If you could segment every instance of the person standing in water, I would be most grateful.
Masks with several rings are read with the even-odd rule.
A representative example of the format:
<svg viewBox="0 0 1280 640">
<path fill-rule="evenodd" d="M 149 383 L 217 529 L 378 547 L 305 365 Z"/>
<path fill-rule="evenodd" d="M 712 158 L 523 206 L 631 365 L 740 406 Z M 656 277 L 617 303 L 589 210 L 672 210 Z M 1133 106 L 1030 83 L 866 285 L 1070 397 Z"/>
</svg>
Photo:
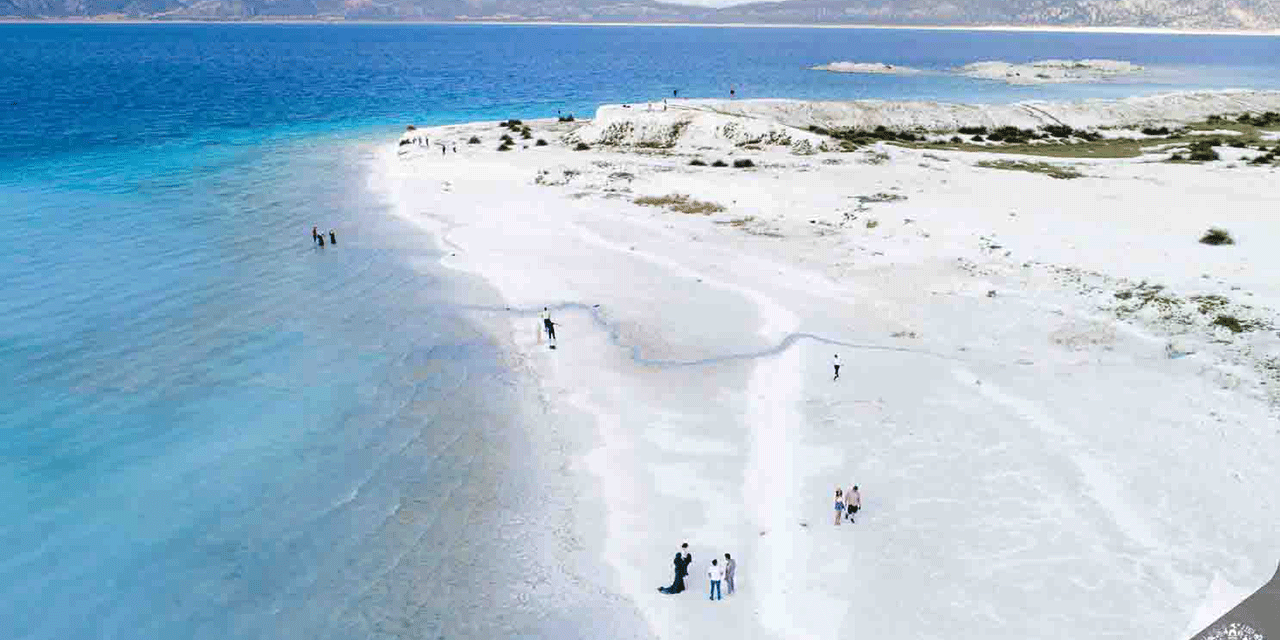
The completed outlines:
<svg viewBox="0 0 1280 640">
<path fill-rule="evenodd" d="M 838 354 L 834 354 L 832 362 L 834 369 L 834 375 L 833 380 L 837 380 L 840 376 L 840 372 L 841 362 Z"/>
<path fill-rule="evenodd" d="M 318 235 L 317 238 L 318 243 L 320 247 L 324 247 L 325 245 L 324 235 Z"/>
<path fill-rule="evenodd" d="M 837 487 L 835 490 L 835 514 L 834 523 L 836 526 L 840 526 L 842 517 L 845 511 L 845 499 L 841 488 Z"/>
<path fill-rule="evenodd" d="M 319 238 L 319 235 L 317 230 L 317 226 L 313 226 L 312 232 L 313 240 L 313 244 L 317 242 Z"/>
<path fill-rule="evenodd" d="M 336 245 L 336 234 L 335 232 L 332 228 L 329 232 L 330 244 L 332 245 Z"/>
<path fill-rule="evenodd" d="M 710 600 L 722 599 L 721 592 L 721 581 L 724 576 L 723 568 L 719 567 L 717 559 L 713 559 L 711 565 L 708 570 L 708 576 L 710 580 Z"/>
<path fill-rule="evenodd" d="M 725 559 L 724 574 L 725 585 L 727 594 L 732 595 L 735 591 L 735 583 L 736 561 L 732 559 L 729 553 L 724 554 Z"/>
</svg>

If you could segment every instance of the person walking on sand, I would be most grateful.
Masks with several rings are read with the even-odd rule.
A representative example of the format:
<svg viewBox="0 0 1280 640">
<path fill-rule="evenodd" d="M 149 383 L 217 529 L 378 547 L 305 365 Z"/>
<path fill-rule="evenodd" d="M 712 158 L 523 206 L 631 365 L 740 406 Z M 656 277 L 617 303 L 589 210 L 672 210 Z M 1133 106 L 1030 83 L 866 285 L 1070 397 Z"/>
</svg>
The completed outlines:
<svg viewBox="0 0 1280 640">
<path fill-rule="evenodd" d="M 838 379 L 840 374 L 841 361 L 838 354 L 834 354 L 832 362 L 834 369 L 834 374 L 833 381 Z"/>
<path fill-rule="evenodd" d="M 856 484 L 850 489 L 845 496 L 847 507 L 847 519 L 852 523 L 857 523 L 854 519 L 856 513 L 860 510 L 861 502 L 859 488 Z"/>
<path fill-rule="evenodd" d="M 543 323 L 548 339 L 553 342 L 556 340 L 555 329 L 556 324 L 551 318 L 550 313 L 548 308 L 544 307 L 543 316 Z"/>
<path fill-rule="evenodd" d="M 708 570 L 708 576 L 710 580 L 710 600 L 715 600 L 722 599 L 721 592 L 721 582 L 724 576 L 724 572 L 723 568 L 719 566 L 717 560 L 713 559 L 711 565 Z"/>
<path fill-rule="evenodd" d="M 736 561 L 732 559 L 729 553 L 724 554 L 725 559 L 724 574 L 725 585 L 727 594 L 732 595 L 735 591 L 735 581 Z"/>
<path fill-rule="evenodd" d="M 840 526 L 842 517 L 845 511 L 845 499 L 841 488 L 837 487 L 835 490 L 835 512 L 834 523 L 836 526 Z"/>
</svg>

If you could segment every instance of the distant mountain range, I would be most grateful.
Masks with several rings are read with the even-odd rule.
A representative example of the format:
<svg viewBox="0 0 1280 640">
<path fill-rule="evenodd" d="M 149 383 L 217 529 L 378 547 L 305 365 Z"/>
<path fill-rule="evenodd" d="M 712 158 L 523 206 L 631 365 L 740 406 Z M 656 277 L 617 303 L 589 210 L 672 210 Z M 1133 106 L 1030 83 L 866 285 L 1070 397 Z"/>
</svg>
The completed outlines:
<svg viewBox="0 0 1280 640">
<path fill-rule="evenodd" d="M 717 8 L 644 0 L 0 0 L 0 16 L 23 18 L 102 18 L 228 20 L 298 19 L 440 21 L 571 21 L 576 22 L 858 24 L 895 25 L 977 25 L 1149 27 L 1195 29 L 1280 29 L 1280 0 L 793 0 L 749 3 Z"/>
</svg>

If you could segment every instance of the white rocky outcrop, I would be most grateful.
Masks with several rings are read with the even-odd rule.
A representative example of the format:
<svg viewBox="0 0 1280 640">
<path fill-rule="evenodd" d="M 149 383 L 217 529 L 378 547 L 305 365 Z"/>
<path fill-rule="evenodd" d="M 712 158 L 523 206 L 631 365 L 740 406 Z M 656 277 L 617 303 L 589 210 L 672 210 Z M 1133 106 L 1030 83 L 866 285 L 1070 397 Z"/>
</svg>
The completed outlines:
<svg viewBox="0 0 1280 640">
<path fill-rule="evenodd" d="M 1239 90 L 1172 93 L 1115 100 L 1094 100 L 1071 102 L 1032 101 L 995 105 L 870 100 L 831 102 L 772 99 L 748 100 L 682 100 L 663 105 L 602 106 L 594 119 L 569 135 L 569 140 L 604 145 L 661 148 L 715 148 L 746 145 L 787 146 L 796 152 L 833 144 L 829 138 L 810 132 L 812 125 L 830 130 L 848 128 L 871 130 L 881 126 L 889 129 L 948 134 L 966 126 L 1037 128 L 1050 125 L 1066 125 L 1080 129 L 1114 128 L 1118 129 L 1178 125 L 1201 122 L 1212 115 L 1280 111 L 1280 91 L 1251 91 Z"/>
<path fill-rule="evenodd" d="M 827 71 L 841 73 L 896 75 L 910 75 L 923 73 L 918 69 L 883 63 L 874 63 L 843 61 L 839 61 L 810 67 L 811 70 Z"/>
<path fill-rule="evenodd" d="M 957 70 L 959 74 L 971 77 L 1003 81 L 1012 84 L 1036 84 L 1094 82 L 1141 73 L 1144 67 L 1125 61 L 1098 59 L 1078 60 L 1045 60 L 1022 64 L 999 61 L 983 61 L 964 65 Z"/>
</svg>

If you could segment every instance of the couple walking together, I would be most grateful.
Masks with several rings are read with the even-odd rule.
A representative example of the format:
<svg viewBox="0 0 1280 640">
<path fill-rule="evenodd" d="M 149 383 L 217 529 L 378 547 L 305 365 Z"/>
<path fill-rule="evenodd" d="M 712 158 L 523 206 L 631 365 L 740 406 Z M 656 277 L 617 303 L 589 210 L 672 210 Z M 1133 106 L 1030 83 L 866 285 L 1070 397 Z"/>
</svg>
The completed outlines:
<svg viewBox="0 0 1280 640">
<path fill-rule="evenodd" d="M 835 490 L 835 517 L 834 524 L 840 527 L 842 518 L 846 518 L 852 523 L 856 522 L 854 517 L 861 507 L 861 499 L 858 485 L 853 485 L 848 492 L 844 492 L 839 486 Z"/>
</svg>

